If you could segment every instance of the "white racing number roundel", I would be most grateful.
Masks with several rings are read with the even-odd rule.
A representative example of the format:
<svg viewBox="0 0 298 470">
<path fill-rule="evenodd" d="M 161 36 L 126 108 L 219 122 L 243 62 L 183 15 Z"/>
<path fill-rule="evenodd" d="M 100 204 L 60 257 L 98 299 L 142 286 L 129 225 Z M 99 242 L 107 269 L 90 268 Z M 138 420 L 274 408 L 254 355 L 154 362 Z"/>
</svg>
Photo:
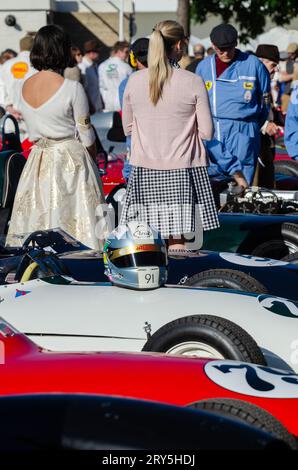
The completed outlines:
<svg viewBox="0 0 298 470">
<path fill-rule="evenodd" d="M 280 315 L 285 317 L 298 319 L 298 306 L 297 302 L 292 301 L 277 297 L 273 297 L 269 295 L 261 295 L 257 298 L 261 306 L 274 314 Z"/>
<path fill-rule="evenodd" d="M 264 258 L 256 257 L 249 255 L 245 255 L 230 253 L 226 253 L 222 252 L 224 253 L 219 253 L 219 256 L 223 259 L 231 263 L 244 266 L 259 267 L 265 267 L 284 266 L 289 264 L 283 261 L 275 260 L 268 258 Z"/>
<path fill-rule="evenodd" d="M 276 398 L 298 398 L 298 375 L 289 372 L 251 364 L 234 361 L 210 361 L 205 365 L 204 369 L 207 376 L 211 381 L 225 389 L 241 394 L 257 397 Z"/>
</svg>

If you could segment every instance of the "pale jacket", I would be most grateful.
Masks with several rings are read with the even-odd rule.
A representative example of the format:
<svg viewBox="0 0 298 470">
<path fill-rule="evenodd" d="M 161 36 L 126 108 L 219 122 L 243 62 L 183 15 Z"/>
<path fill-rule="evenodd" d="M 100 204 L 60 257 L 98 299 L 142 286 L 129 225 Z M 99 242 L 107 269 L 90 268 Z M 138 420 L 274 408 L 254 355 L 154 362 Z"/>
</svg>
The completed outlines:
<svg viewBox="0 0 298 470">
<path fill-rule="evenodd" d="M 99 65 L 98 70 L 99 83 L 99 87 L 100 93 L 104 103 L 104 111 L 120 111 L 120 104 L 118 90 L 120 85 L 122 81 L 132 73 L 132 68 L 125 62 L 118 57 L 114 56 L 108 59 Z"/>
<path fill-rule="evenodd" d="M 18 111 L 18 103 L 16 91 L 19 82 L 22 82 L 37 72 L 32 66 L 30 62 L 30 51 L 23 51 L 18 54 L 18 56 L 7 61 L 3 65 L 1 69 L 2 95 L 1 102 L 3 99 L 3 106 L 13 105 Z"/>
<path fill-rule="evenodd" d="M 123 112 L 123 127 L 126 135 L 131 135 L 132 139 L 130 163 L 135 166 L 163 170 L 196 167 L 209 165 L 203 140 L 211 140 L 213 136 L 213 126 L 208 97 L 203 80 L 198 76 L 186 70 L 173 68 L 171 77 L 164 87 L 162 97 L 155 107 L 149 97 L 149 74 L 147 69 L 136 72 L 130 77 L 124 93 Z"/>
</svg>

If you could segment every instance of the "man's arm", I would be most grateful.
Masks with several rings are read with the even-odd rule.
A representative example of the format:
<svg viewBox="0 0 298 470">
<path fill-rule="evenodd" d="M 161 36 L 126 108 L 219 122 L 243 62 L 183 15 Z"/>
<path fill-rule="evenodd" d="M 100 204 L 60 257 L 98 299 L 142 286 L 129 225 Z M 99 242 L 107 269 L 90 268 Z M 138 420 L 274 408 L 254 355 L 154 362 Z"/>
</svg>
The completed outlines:
<svg viewBox="0 0 298 470">
<path fill-rule="evenodd" d="M 293 159 L 298 160 L 298 82 L 296 82 L 291 95 L 291 99 L 288 108 L 286 117 L 285 128 L 285 133 L 284 138 L 287 151 Z"/>
<path fill-rule="evenodd" d="M 294 76 L 294 74 L 292 73 L 288 73 L 284 71 L 281 71 L 279 77 L 279 81 L 280 83 L 292 81 Z"/>
<path fill-rule="evenodd" d="M 260 95 L 260 111 L 258 117 L 258 121 L 261 128 L 267 119 L 270 111 L 271 97 L 271 82 L 269 73 L 264 65 L 260 61 L 257 68 L 258 87 Z"/>
</svg>

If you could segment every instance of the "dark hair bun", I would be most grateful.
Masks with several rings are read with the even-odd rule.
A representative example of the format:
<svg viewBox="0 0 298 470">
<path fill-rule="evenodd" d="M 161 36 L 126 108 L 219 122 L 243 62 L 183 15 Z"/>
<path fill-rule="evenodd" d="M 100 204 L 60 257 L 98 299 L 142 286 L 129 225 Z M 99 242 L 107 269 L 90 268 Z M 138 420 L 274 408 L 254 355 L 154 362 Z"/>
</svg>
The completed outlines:
<svg viewBox="0 0 298 470">
<path fill-rule="evenodd" d="M 59 26 L 55 25 L 48 25 L 41 28 L 36 34 L 30 56 L 31 63 L 36 70 L 52 70 L 60 73 L 72 63 L 71 48 L 71 43 L 70 38 L 66 32 Z"/>
</svg>

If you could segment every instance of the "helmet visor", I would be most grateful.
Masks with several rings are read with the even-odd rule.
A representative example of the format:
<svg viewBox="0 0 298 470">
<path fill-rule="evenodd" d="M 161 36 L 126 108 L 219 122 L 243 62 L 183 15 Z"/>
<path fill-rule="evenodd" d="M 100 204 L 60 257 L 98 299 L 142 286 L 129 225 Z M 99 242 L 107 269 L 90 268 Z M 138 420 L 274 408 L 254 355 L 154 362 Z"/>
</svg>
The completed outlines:
<svg viewBox="0 0 298 470">
<path fill-rule="evenodd" d="M 167 257 L 165 252 L 159 251 L 147 251 L 143 252 L 132 253 L 127 255 L 121 256 L 117 258 L 112 260 L 112 262 L 116 267 L 120 268 L 139 267 L 154 266 L 163 267 L 167 265 Z"/>
</svg>

